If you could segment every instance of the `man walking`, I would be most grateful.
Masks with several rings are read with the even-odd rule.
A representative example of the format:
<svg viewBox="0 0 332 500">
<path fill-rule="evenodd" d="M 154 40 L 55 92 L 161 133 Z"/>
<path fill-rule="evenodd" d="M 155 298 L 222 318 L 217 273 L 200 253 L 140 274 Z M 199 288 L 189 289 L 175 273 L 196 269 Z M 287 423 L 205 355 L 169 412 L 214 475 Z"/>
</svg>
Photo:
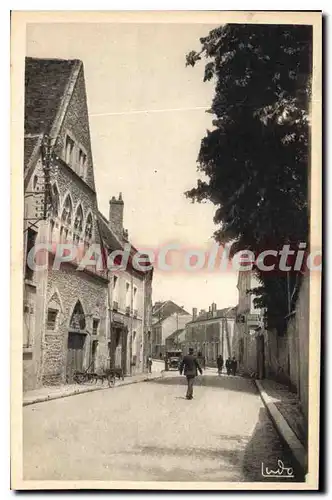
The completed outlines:
<svg viewBox="0 0 332 500">
<path fill-rule="evenodd" d="M 237 361 L 235 357 L 233 357 L 232 362 L 232 375 L 235 376 L 237 371 Z"/>
<path fill-rule="evenodd" d="M 217 359 L 217 363 L 218 375 L 221 375 L 222 373 L 223 366 L 224 362 L 222 356 L 220 355 L 218 355 Z"/>
<path fill-rule="evenodd" d="M 148 372 L 151 373 L 152 373 L 152 362 L 153 364 L 152 359 L 150 355 L 147 360 L 147 364 Z"/>
<path fill-rule="evenodd" d="M 226 361 L 225 366 L 226 364 L 227 375 L 230 375 L 232 367 L 232 361 L 230 357 L 228 357 L 228 359 Z"/>
<path fill-rule="evenodd" d="M 202 376 L 202 370 L 199 364 L 197 359 L 194 355 L 194 351 L 193 348 L 189 348 L 189 354 L 184 356 L 179 369 L 181 376 L 183 372 L 187 379 L 187 390 L 186 399 L 190 400 L 193 399 L 193 390 L 194 380 L 197 375 L 198 370 Z"/>
</svg>

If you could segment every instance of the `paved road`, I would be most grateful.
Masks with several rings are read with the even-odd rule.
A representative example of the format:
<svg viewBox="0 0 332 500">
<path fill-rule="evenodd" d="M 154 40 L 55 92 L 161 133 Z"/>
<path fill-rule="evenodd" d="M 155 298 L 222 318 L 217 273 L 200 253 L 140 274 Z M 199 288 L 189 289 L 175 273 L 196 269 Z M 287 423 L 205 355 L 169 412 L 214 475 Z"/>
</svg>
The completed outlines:
<svg viewBox="0 0 332 500">
<path fill-rule="evenodd" d="M 291 456 L 282 444 L 263 407 L 252 381 L 236 377 L 219 376 L 210 373 L 198 378 L 194 393 L 194 400 L 188 402 L 184 397 L 186 380 L 175 373 L 158 380 L 94 392 L 24 407 L 24 479 L 68 480 L 195 481 L 251 481 L 274 480 L 261 478 L 261 464 L 276 469 L 278 459 L 282 460 L 285 466 L 295 468 Z M 296 471 L 296 480 L 304 480 Z"/>
</svg>

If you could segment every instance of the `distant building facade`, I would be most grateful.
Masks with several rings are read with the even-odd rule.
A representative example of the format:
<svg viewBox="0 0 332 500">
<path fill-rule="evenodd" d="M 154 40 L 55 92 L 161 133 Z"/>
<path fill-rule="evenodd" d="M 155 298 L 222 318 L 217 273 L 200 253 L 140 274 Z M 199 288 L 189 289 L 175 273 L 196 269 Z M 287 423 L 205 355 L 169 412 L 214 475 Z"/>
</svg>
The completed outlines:
<svg viewBox="0 0 332 500">
<path fill-rule="evenodd" d="M 205 358 L 207 363 L 214 365 L 218 355 L 222 355 L 224 359 L 234 355 L 233 345 L 234 339 L 234 329 L 236 313 L 236 309 L 232 307 L 217 310 L 217 306 L 214 302 L 210 307 L 208 312 L 202 310 L 197 315 L 197 308 L 193 308 L 192 321 L 187 323 L 185 327 L 185 337 L 181 347 L 186 352 L 191 346 L 197 354 L 199 351 Z"/>
<path fill-rule="evenodd" d="M 171 300 L 167 301 L 154 303 L 152 314 L 152 331 L 151 354 L 154 357 L 164 356 L 166 348 L 166 339 L 177 330 L 183 329 L 186 324 L 192 319 L 190 314 Z"/>
</svg>

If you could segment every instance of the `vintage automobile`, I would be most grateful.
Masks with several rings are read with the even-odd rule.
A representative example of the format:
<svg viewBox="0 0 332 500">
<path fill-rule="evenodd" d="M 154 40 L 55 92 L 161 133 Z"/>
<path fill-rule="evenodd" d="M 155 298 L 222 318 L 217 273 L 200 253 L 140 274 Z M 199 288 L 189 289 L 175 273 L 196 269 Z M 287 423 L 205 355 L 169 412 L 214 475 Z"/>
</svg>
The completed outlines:
<svg viewBox="0 0 332 500">
<path fill-rule="evenodd" d="M 170 351 L 167 351 L 165 355 L 165 371 L 172 370 L 172 369 L 177 370 L 179 369 L 179 366 L 182 359 L 182 351 L 180 350 L 174 350 Z"/>
</svg>

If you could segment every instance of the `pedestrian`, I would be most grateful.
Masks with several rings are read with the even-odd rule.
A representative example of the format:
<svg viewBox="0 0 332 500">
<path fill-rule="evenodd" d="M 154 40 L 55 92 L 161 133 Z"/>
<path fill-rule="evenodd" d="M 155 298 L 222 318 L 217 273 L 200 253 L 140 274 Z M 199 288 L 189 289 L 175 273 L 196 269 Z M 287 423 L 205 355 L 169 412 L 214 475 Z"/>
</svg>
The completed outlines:
<svg viewBox="0 0 332 500">
<path fill-rule="evenodd" d="M 206 366 L 205 365 L 205 356 L 203 356 L 201 352 L 198 352 L 197 358 L 198 356 L 198 362 L 199 362 L 202 369 L 205 370 Z"/>
<path fill-rule="evenodd" d="M 232 367 L 232 361 L 230 357 L 228 357 L 228 359 L 226 361 L 225 365 L 226 367 L 227 375 L 230 375 Z"/>
<path fill-rule="evenodd" d="M 224 366 L 224 361 L 221 355 L 218 355 L 217 359 L 217 363 L 218 375 L 221 375 L 222 374 L 223 364 Z"/>
<path fill-rule="evenodd" d="M 198 370 L 202 376 L 202 372 L 203 373 L 201 368 L 196 357 L 194 356 L 194 352 L 193 348 L 189 348 L 189 354 L 184 356 L 179 369 L 181 376 L 183 372 L 187 379 L 187 388 L 186 399 L 190 400 L 193 399 L 193 390 L 194 380 L 197 375 Z"/>
<path fill-rule="evenodd" d="M 153 364 L 151 356 L 148 356 L 147 363 L 148 372 L 151 373 L 152 373 L 152 362 Z"/>
<path fill-rule="evenodd" d="M 236 356 L 234 356 L 231 363 L 232 363 L 231 368 L 232 366 L 232 375 L 235 376 L 237 371 L 237 361 L 235 357 Z"/>
</svg>

